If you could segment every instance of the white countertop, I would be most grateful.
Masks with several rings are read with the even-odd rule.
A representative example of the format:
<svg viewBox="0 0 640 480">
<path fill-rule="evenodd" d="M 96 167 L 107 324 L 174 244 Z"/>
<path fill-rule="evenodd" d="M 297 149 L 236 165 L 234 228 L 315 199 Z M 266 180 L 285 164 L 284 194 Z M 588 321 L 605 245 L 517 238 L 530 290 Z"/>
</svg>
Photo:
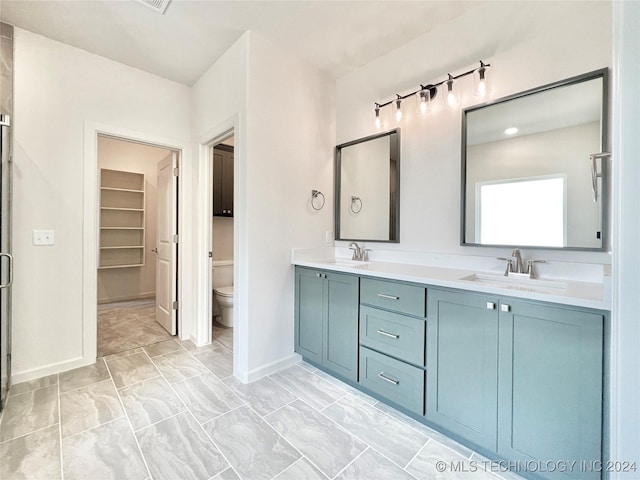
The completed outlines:
<svg viewBox="0 0 640 480">
<path fill-rule="evenodd" d="M 513 297 L 602 310 L 610 310 L 610 304 L 604 297 L 605 289 L 603 283 L 593 283 L 563 280 L 557 282 L 553 279 L 549 279 L 551 285 L 559 285 L 552 288 L 538 288 L 525 285 L 514 285 L 510 283 L 498 286 L 471 280 L 463 280 L 464 277 L 483 274 L 490 278 L 496 278 L 495 272 L 482 272 L 470 270 L 423 265 L 374 261 L 359 263 L 340 258 L 330 259 L 324 258 L 314 259 L 293 257 L 292 263 L 296 265 L 370 277 L 374 277 L 418 283 L 433 286 L 439 286 Z M 548 279 L 540 278 L 541 283 Z M 548 290 L 545 292 L 535 290 Z"/>
</svg>

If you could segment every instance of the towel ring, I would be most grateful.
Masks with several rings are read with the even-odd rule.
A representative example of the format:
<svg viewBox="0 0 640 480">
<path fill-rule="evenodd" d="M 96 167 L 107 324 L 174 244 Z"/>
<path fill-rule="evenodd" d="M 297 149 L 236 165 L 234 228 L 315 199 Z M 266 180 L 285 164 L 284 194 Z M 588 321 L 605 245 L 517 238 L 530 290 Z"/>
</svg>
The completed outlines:
<svg viewBox="0 0 640 480">
<path fill-rule="evenodd" d="M 325 202 L 325 197 L 323 193 L 321 191 L 317 190 L 312 190 L 311 196 L 312 195 L 311 201 L 311 205 L 313 209 L 317 211 L 321 210 L 324 206 Z M 321 197 L 321 202 L 322 202 L 319 207 L 318 206 L 317 208 L 313 201 L 319 197 Z"/>
<path fill-rule="evenodd" d="M 353 196 L 352 195 L 351 200 L 350 210 L 355 214 L 359 213 L 362 209 L 362 200 L 359 198 L 361 197 Z"/>
</svg>

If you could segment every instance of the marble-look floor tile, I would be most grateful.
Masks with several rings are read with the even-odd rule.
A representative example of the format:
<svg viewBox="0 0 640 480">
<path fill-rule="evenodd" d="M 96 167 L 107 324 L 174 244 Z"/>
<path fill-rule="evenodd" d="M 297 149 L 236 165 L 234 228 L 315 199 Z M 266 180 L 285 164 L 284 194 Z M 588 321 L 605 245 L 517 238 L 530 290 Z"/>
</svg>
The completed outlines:
<svg viewBox="0 0 640 480">
<path fill-rule="evenodd" d="M 233 356 L 232 352 L 225 348 L 214 348 L 194 355 L 201 362 L 215 375 L 219 378 L 225 378 L 231 376 L 233 372 Z"/>
<path fill-rule="evenodd" d="M 175 383 L 200 374 L 206 373 L 207 369 L 188 352 L 183 351 L 174 352 L 152 358 L 154 362 L 165 377 L 169 383 Z"/>
<path fill-rule="evenodd" d="M 63 463 L 65 480 L 84 480 L 89 479 L 112 480 L 145 480 L 149 475 L 128 422 L 125 417 L 70 437 L 63 440 Z"/>
<path fill-rule="evenodd" d="M 17 437 L 58 423 L 58 385 L 51 386 L 8 397 L 0 425 L 0 443 Z"/>
<path fill-rule="evenodd" d="M 224 471 L 214 477 L 213 480 L 241 480 L 240 478 L 234 470 L 230 467 Z"/>
<path fill-rule="evenodd" d="M 386 480 L 390 479 L 397 480 L 415 480 L 415 478 L 404 470 L 371 448 L 369 448 L 351 464 L 339 475 L 336 478 L 336 480 L 359 480 L 363 479 L 372 480 Z"/>
<path fill-rule="evenodd" d="M 134 429 L 138 430 L 183 411 L 185 407 L 168 383 L 160 376 L 158 376 L 146 381 L 120 389 L 119 393 L 128 416 Z"/>
<path fill-rule="evenodd" d="M 378 402 L 373 407 L 411 427 L 415 430 L 428 437 L 439 442 L 463 456 L 469 459 L 473 452 L 473 450 L 453 440 L 410 417 L 382 402 Z"/>
<path fill-rule="evenodd" d="M 58 384 L 58 378 L 57 374 L 53 374 L 48 376 L 10 386 L 9 396 L 11 396 L 50 386 Z"/>
<path fill-rule="evenodd" d="M 353 396 L 371 405 L 377 404 L 378 400 L 353 387 L 326 373 L 322 371 L 317 369 L 314 373 L 321 378 L 326 381 L 340 388 L 348 393 Z"/>
<path fill-rule="evenodd" d="M 229 350 L 233 351 L 233 328 L 226 327 L 220 326 L 221 327 L 214 326 L 212 334 L 213 339 L 218 342 Z"/>
<path fill-rule="evenodd" d="M 324 408 L 338 399 L 346 395 L 345 391 L 302 368 L 297 366 L 293 366 L 270 377 L 296 395 L 301 399 L 318 410 Z"/>
<path fill-rule="evenodd" d="M 300 454 L 283 438 L 263 420 L 248 407 L 242 407 L 221 416 L 204 425 L 205 429 L 241 477 L 256 480 L 269 480 L 300 458 Z"/>
<path fill-rule="evenodd" d="M 300 460 L 274 478 L 274 480 L 327 480 L 327 477 L 314 466 L 309 460 L 303 457 Z M 364 479 L 367 477 L 361 477 Z"/>
<path fill-rule="evenodd" d="M 203 423 L 244 404 L 244 402 L 216 377 L 210 373 L 206 373 L 174 384 L 174 388 L 185 404 L 200 423 Z"/>
<path fill-rule="evenodd" d="M 184 350 L 182 346 L 172 338 L 167 340 L 143 347 L 149 356 L 152 357 L 169 353 L 177 351 L 182 351 Z"/>
<path fill-rule="evenodd" d="M 146 354 L 142 353 L 132 355 L 111 360 L 107 363 L 117 389 L 150 379 L 161 374 L 160 373 Z"/>
<path fill-rule="evenodd" d="M 215 348 L 219 348 L 222 346 L 218 342 L 214 341 L 206 345 L 198 347 L 195 343 L 190 340 L 182 340 L 176 337 L 176 341 L 185 349 L 193 354 L 198 353 Z"/>
<path fill-rule="evenodd" d="M 427 480 L 498 480 L 498 478 L 490 473 L 480 470 L 472 471 L 470 460 L 434 440 L 430 440 L 414 459 L 410 463 L 405 469 L 417 478 Z M 437 462 L 443 462 L 446 467 L 442 472 L 442 468 L 436 468 Z"/>
<path fill-rule="evenodd" d="M 346 396 L 324 410 L 323 413 L 341 426 L 346 430 L 377 450 L 402 467 L 405 467 L 427 442 L 429 438 L 420 434 L 401 422 L 390 417 L 364 402 L 351 396 Z"/>
<path fill-rule="evenodd" d="M 61 430 L 63 438 L 67 437 L 88 429 L 108 422 L 125 415 L 118 396 L 111 380 L 107 380 L 102 382 L 83 387 L 60 395 Z"/>
<path fill-rule="evenodd" d="M 150 426 L 136 433 L 141 447 L 154 480 L 207 480 L 224 470 L 229 466 L 220 452 L 188 412 L 184 412 Z"/>
<path fill-rule="evenodd" d="M 59 374 L 60 393 L 65 392 L 70 390 L 106 380 L 110 378 L 109 373 L 103 360 L 102 359 L 98 359 L 95 364 L 82 367 Z"/>
<path fill-rule="evenodd" d="M 59 429 L 57 424 L 47 428 L 4 443 L 0 444 L 0 478 L 8 480 L 53 480 L 61 478 Z"/>
<path fill-rule="evenodd" d="M 112 354 L 102 357 L 105 361 L 113 360 L 114 359 L 124 357 L 143 352 L 143 349 L 140 347 L 136 348 L 135 348 L 121 352 Z"/>
<path fill-rule="evenodd" d="M 305 361 L 301 361 L 298 365 L 303 368 L 311 372 L 312 373 L 317 372 L 320 370 L 318 368 Z"/>
<path fill-rule="evenodd" d="M 366 445 L 354 437 L 337 427 L 331 420 L 299 400 L 296 401 L 264 417 L 273 427 L 325 474 L 332 478 L 366 449 Z"/>
<path fill-rule="evenodd" d="M 248 384 L 244 384 L 232 376 L 223 380 L 226 385 L 260 415 L 264 416 L 289 403 L 297 399 L 294 395 L 272 380 L 266 377 Z"/>
</svg>

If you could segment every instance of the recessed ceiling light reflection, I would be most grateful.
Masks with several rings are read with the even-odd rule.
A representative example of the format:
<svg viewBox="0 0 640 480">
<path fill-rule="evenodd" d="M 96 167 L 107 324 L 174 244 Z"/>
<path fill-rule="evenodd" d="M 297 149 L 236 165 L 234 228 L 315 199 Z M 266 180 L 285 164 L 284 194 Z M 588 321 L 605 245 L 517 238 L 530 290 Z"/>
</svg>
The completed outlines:
<svg viewBox="0 0 640 480">
<path fill-rule="evenodd" d="M 513 135 L 517 133 L 518 132 L 518 128 L 516 127 L 510 127 L 504 130 L 505 134 L 509 135 Z"/>
</svg>

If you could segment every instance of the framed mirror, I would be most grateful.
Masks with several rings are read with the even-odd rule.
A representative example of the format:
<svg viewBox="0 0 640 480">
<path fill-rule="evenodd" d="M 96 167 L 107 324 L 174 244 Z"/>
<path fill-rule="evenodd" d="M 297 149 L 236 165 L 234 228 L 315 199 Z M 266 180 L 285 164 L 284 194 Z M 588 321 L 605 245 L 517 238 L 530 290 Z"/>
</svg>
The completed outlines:
<svg viewBox="0 0 640 480">
<path fill-rule="evenodd" d="M 400 129 L 395 129 L 388 132 L 363 138 L 336 146 L 335 155 L 335 222 L 336 240 L 389 242 L 399 243 L 400 150 Z"/>
<path fill-rule="evenodd" d="M 464 110 L 462 119 L 461 222 L 461 245 L 525 247 L 584 250 L 604 250 L 606 220 L 607 152 L 607 69 L 602 69 Z"/>
</svg>

